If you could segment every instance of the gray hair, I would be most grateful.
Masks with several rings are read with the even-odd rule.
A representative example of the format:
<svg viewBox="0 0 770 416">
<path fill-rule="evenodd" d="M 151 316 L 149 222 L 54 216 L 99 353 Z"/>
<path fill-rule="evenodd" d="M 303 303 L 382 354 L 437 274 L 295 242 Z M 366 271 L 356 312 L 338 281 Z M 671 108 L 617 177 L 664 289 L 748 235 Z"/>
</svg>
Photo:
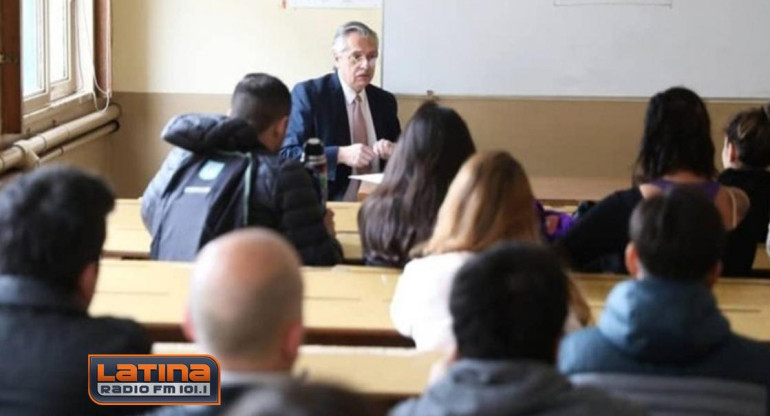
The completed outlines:
<svg viewBox="0 0 770 416">
<path fill-rule="evenodd" d="M 346 39 L 349 34 L 356 33 L 363 37 L 371 38 L 377 47 L 379 47 L 379 39 L 377 33 L 365 24 L 358 21 L 350 21 L 340 26 L 335 33 L 332 46 L 332 52 L 335 54 L 339 54 L 345 51 L 347 47 Z"/>
</svg>

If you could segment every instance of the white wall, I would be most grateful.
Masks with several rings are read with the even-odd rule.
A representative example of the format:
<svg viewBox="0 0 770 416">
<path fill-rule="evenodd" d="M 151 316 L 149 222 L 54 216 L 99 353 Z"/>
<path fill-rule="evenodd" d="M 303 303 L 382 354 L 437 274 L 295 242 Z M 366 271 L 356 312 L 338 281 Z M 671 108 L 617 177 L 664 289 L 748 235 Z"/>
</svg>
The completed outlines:
<svg viewBox="0 0 770 416">
<path fill-rule="evenodd" d="M 381 33 L 381 10 L 284 9 L 280 0 L 113 0 L 114 47 L 113 52 L 114 90 L 121 92 L 167 93 L 199 93 L 230 94 L 237 81 L 247 72 L 266 72 L 278 76 L 291 88 L 296 82 L 321 75 L 331 70 L 332 62 L 330 50 L 334 29 L 348 20 L 360 20 Z"/>
<path fill-rule="evenodd" d="M 462 0 L 386 0 L 384 7 L 384 86 L 397 93 L 420 94 L 431 88 L 439 95 L 639 97 L 646 97 L 674 85 L 685 85 L 710 98 L 766 98 L 770 96 L 770 24 L 770 0 L 674 0 L 670 6 L 643 5 L 641 1 L 604 0 L 590 5 L 560 6 L 553 0 L 489 0 L 482 2 Z"/>
</svg>

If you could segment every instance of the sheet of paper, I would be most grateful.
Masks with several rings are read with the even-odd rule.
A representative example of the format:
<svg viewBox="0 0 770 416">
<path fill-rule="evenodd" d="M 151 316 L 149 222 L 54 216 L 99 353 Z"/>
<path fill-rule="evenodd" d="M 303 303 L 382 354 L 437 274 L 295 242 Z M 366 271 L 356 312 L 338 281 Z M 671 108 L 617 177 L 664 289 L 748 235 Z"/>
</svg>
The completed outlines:
<svg viewBox="0 0 770 416">
<path fill-rule="evenodd" d="M 375 173 L 373 174 L 356 175 L 352 175 L 348 178 L 359 180 L 365 182 L 376 184 L 381 184 L 383 177 L 383 173 Z"/>
</svg>

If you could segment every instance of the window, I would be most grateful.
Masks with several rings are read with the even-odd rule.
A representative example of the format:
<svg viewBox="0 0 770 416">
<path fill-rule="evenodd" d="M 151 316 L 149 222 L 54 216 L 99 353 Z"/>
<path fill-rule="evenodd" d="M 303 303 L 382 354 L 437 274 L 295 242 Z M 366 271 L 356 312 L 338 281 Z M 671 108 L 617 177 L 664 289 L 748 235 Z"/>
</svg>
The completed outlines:
<svg viewBox="0 0 770 416">
<path fill-rule="evenodd" d="M 104 102 L 109 102 L 111 81 L 110 56 L 110 0 L 0 0 L 0 133 L 0 148 L 23 135 L 34 134 L 85 115 L 101 108 Z"/>
<path fill-rule="evenodd" d="M 81 49 L 79 31 L 90 33 L 89 27 L 83 28 L 86 19 L 80 19 L 85 0 L 22 0 L 21 23 L 23 113 L 28 114 L 45 108 L 63 98 L 71 96 L 79 91 L 84 83 L 82 77 L 82 68 L 79 64 Z"/>
</svg>

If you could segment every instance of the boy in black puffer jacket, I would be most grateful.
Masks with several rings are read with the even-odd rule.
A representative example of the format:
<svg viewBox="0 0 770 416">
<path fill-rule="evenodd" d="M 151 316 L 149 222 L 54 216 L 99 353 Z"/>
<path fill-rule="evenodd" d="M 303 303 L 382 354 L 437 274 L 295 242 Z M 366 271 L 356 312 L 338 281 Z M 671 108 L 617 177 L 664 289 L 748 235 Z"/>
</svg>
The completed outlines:
<svg viewBox="0 0 770 416">
<path fill-rule="evenodd" d="M 237 228 L 248 226 L 262 226 L 276 230 L 292 242 L 306 265 L 330 265 L 338 263 L 342 257 L 340 245 L 334 238 L 332 215 L 321 204 L 311 176 L 298 161 L 282 161 L 278 154 L 286 129 L 291 102 L 289 89 L 277 78 L 264 74 L 249 74 L 238 83 L 232 98 L 230 115 L 189 114 L 173 118 L 162 133 L 163 139 L 175 146 L 145 191 L 142 201 L 142 218 L 153 238 L 151 257 L 163 260 L 192 261 L 200 247 L 215 237 Z"/>
</svg>

